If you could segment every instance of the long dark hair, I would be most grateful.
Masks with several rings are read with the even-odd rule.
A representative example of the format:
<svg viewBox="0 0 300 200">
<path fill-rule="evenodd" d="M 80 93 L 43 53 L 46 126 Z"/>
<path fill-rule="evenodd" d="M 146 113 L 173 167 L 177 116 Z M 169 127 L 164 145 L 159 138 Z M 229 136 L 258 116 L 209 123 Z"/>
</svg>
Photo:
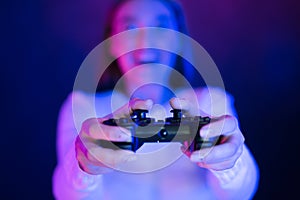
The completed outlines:
<svg viewBox="0 0 300 200">
<path fill-rule="evenodd" d="M 115 59 L 112 64 L 108 67 L 98 83 L 97 91 L 99 92 L 100 91 L 111 90 L 122 75 L 118 64 L 117 59 Z M 185 19 L 184 12 L 181 5 L 177 2 L 173 0 L 159 0 L 162 2 L 172 10 L 176 19 L 178 27 L 178 31 L 184 34 L 188 34 L 187 27 Z M 119 7 L 123 5 L 126 2 L 131 0 L 117 0 L 108 16 L 106 20 L 106 24 L 105 33 L 104 35 L 106 39 L 112 36 L 112 26 L 114 18 Z M 182 74 L 185 75 L 185 68 L 188 64 L 182 57 L 178 56 L 177 55 L 176 62 L 174 68 Z M 170 82 L 176 83 L 176 80 L 172 80 L 171 76 Z M 108 51 L 106 56 L 111 57 L 110 53 Z"/>
</svg>

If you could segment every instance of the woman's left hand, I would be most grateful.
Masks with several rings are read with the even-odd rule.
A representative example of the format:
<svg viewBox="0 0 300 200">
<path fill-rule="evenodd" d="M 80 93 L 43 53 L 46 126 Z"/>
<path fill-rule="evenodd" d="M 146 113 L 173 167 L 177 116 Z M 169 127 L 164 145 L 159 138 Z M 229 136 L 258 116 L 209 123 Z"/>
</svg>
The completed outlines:
<svg viewBox="0 0 300 200">
<path fill-rule="evenodd" d="M 200 129 L 200 136 L 204 138 L 208 138 L 223 135 L 220 143 L 212 147 L 204 148 L 193 152 L 185 151 L 184 152 L 190 159 L 193 162 L 195 162 L 201 167 L 214 170 L 224 170 L 232 168 L 235 164 L 237 160 L 241 155 L 243 151 L 244 141 L 244 137 L 241 132 L 238 126 L 238 121 L 234 116 L 228 115 L 224 115 L 219 117 L 210 117 L 214 119 L 214 120 Z M 182 109 L 186 115 L 193 115 L 192 107 L 187 100 L 183 99 L 174 98 L 170 100 L 170 102 L 172 108 Z M 183 149 L 187 149 L 186 147 Z"/>
</svg>

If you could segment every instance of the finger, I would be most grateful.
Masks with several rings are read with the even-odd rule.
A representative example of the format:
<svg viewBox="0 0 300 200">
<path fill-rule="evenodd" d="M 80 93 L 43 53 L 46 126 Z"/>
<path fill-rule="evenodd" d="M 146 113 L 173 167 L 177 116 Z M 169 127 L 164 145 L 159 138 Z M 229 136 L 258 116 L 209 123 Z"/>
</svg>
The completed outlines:
<svg viewBox="0 0 300 200">
<path fill-rule="evenodd" d="M 91 139 L 99 139 L 113 141 L 131 141 L 131 134 L 130 130 L 127 129 L 122 127 L 116 126 L 111 126 L 102 124 L 103 120 L 103 119 L 92 118 L 85 121 L 82 126 L 81 137 L 88 137 Z"/>
<path fill-rule="evenodd" d="M 114 150 L 106 148 L 99 147 L 98 145 L 90 145 L 88 150 L 87 151 L 87 158 L 96 164 L 99 163 L 103 164 L 109 167 L 116 167 L 121 164 L 135 160 L 136 160 L 136 156 L 134 152 L 127 150 Z"/>
<path fill-rule="evenodd" d="M 191 161 L 196 162 L 204 162 L 207 163 L 205 164 L 222 162 L 231 158 L 235 156 L 236 155 L 240 155 L 241 151 L 242 146 L 243 148 L 244 139 L 243 135 L 241 133 L 237 133 L 230 136 L 225 143 L 217 145 L 211 148 L 203 148 L 199 150 L 192 153 L 191 157 Z"/>
<path fill-rule="evenodd" d="M 203 167 L 208 169 L 219 170 L 224 170 L 229 169 L 235 166 L 235 165 L 237 161 L 240 157 L 243 151 L 243 145 L 241 145 L 237 152 L 232 156 L 226 159 L 217 161 L 209 162 L 206 161 L 198 162 L 197 163 L 198 166 Z"/>
<path fill-rule="evenodd" d="M 236 163 L 239 157 L 239 156 L 234 157 L 236 158 L 232 158 L 228 160 L 216 163 L 212 163 L 198 162 L 197 165 L 203 168 L 205 168 L 215 170 L 224 170 L 229 169 L 235 166 Z"/>
<path fill-rule="evenodd" d="M 136 99 L 132 99 L 129 104 L 129 105 L 131 109 L 132 110 L 139 109 L 150 110 L 152 108 L 153 104 L 153 100 L 149 99 L 144 100 L 135 98 Z"/>
<path fill-rule="evenodd" d="M 94 174 L 94 175 L 106 173 L 110 171 L 110 170 L 107 166 L 100 162 L 97 162 L 91 161 L 87 158 L 86 153 L 88 151 L 81 149 L 83 148 L 76 148 L 76 158 L 81 169 L 86 172 L 90 174 Z"/>
<path fill-rule="evenodd" d="M 198 112 L 199 112 L 198 108 L 192 105 L 191 102 L 184 98 L 180 98 L 174 97 L 169 102 L 172 108 L 175 109 L 181 109 L 184 115 L 189 116 L 195 116 L 199 114 Z"/>
<path fill-rule="evenodd" d="M 238 123 L 236 118 L 232 116 L 228 115 L 223 115 L 223 116 L 215 118 L 212 118 L 210 123 L 204 126 L 200 129 L 200 136 L 204 138 L 208 138 L 222 135 L 225 136 L 229 136 L 233 134 L 237 129 L 238 131 Z"/>
<path fill-rule="evenodd" d="M 120 118 L 126 118 L 130 116 L 131 112 L 131 110 L 129 106 L 129 103 L 125 104 L 121 107 L 116 110 L 112 113 L 108 115 L 105 116 L 104 119 L 108 119 L 113 118 L 117 119 Z"/>
<path fill-rule="evenodd" d="M 76 159 L 77 159 L 79 166 L 82 170 L 90 174 L 95 174 L 93 175 L 99 174 L 106 173 L 108 168 L 104 165 L 101 163 L 94 164 L 94 162 L 90 161 L 87 157 L 87 150 L 86 146 L 81 138 L 79 136 L 76 138 L 75 147 Z"/>
<path fill-rule="evenodd" d="M 133 110 L 138 109 L 150 110 L 151 109 L 153 105 L 153 101 L 150 99 L 145 100 L 134 98 L 129 101 L 129 102 L 118 109 L 111 114 L 108 115 L 104 117 L 105 119 L 114 118 L 116 119 L 121 118 L 128 118 L 132 114 Z"/>
<path fill-rule="evenodd" d="M 108 171 L 107 167 L 114 168 L 121 164 L 135 160 L 136 160 L 136 156 L 133 152 L 125 150 L 117 150 L 105 149 L 90 141 L 82 141 L 78 136 L 76 143 L 76 157 L 80 164 L 80 167 L 84 169 L 84 171 L 85 171 L 92 174 L 97 174 L 104 173 Z"/>
</svg>

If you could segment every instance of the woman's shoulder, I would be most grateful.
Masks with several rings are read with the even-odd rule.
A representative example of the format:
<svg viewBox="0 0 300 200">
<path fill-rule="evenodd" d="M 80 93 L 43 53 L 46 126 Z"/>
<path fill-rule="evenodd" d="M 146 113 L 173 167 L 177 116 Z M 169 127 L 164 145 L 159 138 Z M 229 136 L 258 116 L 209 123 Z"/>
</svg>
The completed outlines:
<svg viewBox="0 0 300 200">
<path fill-rule="evenodd" d="M 78 90 L 70 92 L 64 102 L 64 105 L 78 105 L 76 106 L 82 105 L 86 106 L 86 105 L 94 103 L 95 101 L 99 101 L 100 100 L 103 102 L 107 101 L 111 98 L 112 92 L 113 91 L 108 91 L 93 93 Z"/>
<path fill-rule="evenodd" d="M 95 108 L 95 104 L 96 105 L 100 103 L 101 105 L 106 104 L 110 101 L 109 100 L 111 96 L 111 92 L 110 91 L 99 93 L 90 93 L 82 91 L 76 90 L 78 91 L 73 91 L 68 94 L 61 107 L 61 111 L 65 111 L 69 112 L 72 111 L 77 110 L 80 112 L 84 111 L 86 112 Z"/>
<path fill-rule="evenodd" d="M 67 100 L 68 102 L 72 104 L 73 109 L 76 108 L 80 108 L 77 110 L 92 110 L 96 111 L 98 117 L 99 116 L 103 116 L 109 114 L 113 111 L 126 103 L 127 103 L 128 99 L 122 93 L 115 91 L 105 91 L 94 93 L 89 93 L 81 91 L 73 91 L 69 96 Z"/>
<path fill-rule="evenodd" d="M 193 98 L 196 98 L 200 109 L 209 114 L 217 116 L 219 115 L 226 114 L 231 114 L 235 115 L 235 110 L 233 105 L 234 101 L 233 97 L 230 93 L 226 92 L 224 88 L 214 87 L 211 86 L 207 87 L 203 87 L 188 89 L 183 89 L 179 91 L 179 97 L 182 98 L 188 99 L 193 102 Z"/>
<path fill-rule="evenodd" d="M 179 96 L 184 98 L 184 96 L 189 97 L 187 96 L 196 95 L 199 99 L 210 97 L 210 98 L 214 97 L 221 98 L 228 98 L 228 97 L 232 98 L 232 95 L 227 92 L 226 92 L 224 88 L 209 86 L 205 87 L 201 87 L 193 88 L 186 89 L 186 88 L 183 89 L 179 89 L 178 92 Z"/>
</svg>

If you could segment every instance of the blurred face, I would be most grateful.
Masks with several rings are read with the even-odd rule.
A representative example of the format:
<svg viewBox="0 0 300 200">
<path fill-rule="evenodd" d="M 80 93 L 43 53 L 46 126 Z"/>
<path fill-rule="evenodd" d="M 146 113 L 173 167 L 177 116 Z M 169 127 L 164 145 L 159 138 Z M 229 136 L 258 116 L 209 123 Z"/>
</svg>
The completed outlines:
<svg viewBox="0 0 300 200">
<path fill-rule="evenodd" d="M 173 12 L 169 8 L 169 6 L 158 0 L 129 0 L 119 7 L 114 18 L 112 26 L 112 33 L 115 34 L 131 29 L 147 27 L 159 27 L 177 30 L 178 26 Z M 156 49 L 145 49 L 147 48 L 139 49 L 139 48 L 152 43 L 161 43 L 164 45 L 176 45 L 176 39 L 169 36 L 156 34 L 150 34 L 145 31 L 142 31 L 125 41 L 112 41 L 111 51 L 112 55 L 117 56 L 125 48 L 129 46 L 138 49 L 123 56 L 119 57 L 118 61 L 120 66 L 120 69 L 123 74 L 127 72 L 134 67 L 142 64 L 157 63 L 163 64 L 171 67 L 174 65 L 176 56 L 164 51 Z M 157 71 L 154 73 L 143 71 L 142 74 L 147 74 L 148 77 L 153 76 L 158 76 Z M 131 77 L 131 81 L 132 81 L 139 76 Z"/>
</svg>

